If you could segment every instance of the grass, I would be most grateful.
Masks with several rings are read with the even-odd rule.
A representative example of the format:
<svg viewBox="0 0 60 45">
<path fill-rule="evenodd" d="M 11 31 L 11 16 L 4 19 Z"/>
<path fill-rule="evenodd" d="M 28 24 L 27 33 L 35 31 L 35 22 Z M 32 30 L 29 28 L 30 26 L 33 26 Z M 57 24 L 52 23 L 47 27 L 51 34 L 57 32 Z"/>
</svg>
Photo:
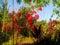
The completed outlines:
<svg viewBox="0 0 60 45">
<path fill-rule="evenodd" d="M 13 36 L 10 37 L 9 41 L 2 44 L 3 45 L 13 45 L 13 42 L 15 44 L 14 45 L 19 44 L 17 45 L 26 44 L 30 44 L 34 43 L 35 40 L 36 42 L 35 38 L 28 36 L 30 37 L 25 37 L 20 34 L 19 34 L 17 38 L 17 32 L 15 32 L 14 35 L 14 41 L 13 40 Z"/>
</svg>

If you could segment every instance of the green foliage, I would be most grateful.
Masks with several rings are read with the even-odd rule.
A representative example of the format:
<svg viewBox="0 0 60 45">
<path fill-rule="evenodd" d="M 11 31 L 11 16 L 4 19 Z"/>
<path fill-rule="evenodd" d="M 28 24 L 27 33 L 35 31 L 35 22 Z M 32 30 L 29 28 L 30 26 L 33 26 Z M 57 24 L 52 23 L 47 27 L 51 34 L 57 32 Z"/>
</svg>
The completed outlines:
<svg viewBox="0 0 60 45">
<path fill-rule="evenodd" d="M 59 19 L 60 15 L 60 11 L 58 9 L 60 8 L 56 9 L 58 8 L 54 8 L 53 13 L 51 16 L 51 19 L 56 13 L 57 17 L 56 19 Z"/>
<path fill-rule="evenodd" d="M 60 12 L 56 9 L 54 9 L 53 12 L 57 14 Z"/>
<path fill-rule="evenodd" d="M 24 0 L 24 2 L 30 4 L 32 0 Z"/>
<path fill-rule="evenodd" d="M 29 35 L 28 30 L 27 30 L 23 28 L 22 30 L 23 32 L 21 34 L 26 37 L 27 36 Z"/>
<path fill-rule="evenodd" d="M 58 5 L 56 6 L 60 7 L 60 0 L 52 0 L 54 5 Z"/>
<path fill-rule="evenodd" d="M 8 41 L 9 39 L 9 35 L 5 32 L 1 32 L 0 30 L 0 42 L 3 43 Z"/>
<path fill-rule="evenodd" d="M 41 6 L 39 7 L 44 6 L 45 6 L 50 3 L 50 0 L 33 0 L 33 2 L 35 2 L 38 7 Z"/>
<path fill-rule="evenodd" d="M 27 0 L 23 0 L 26 4 L 30 4 L 30 6 L 32 1 L 33 1 L 34 4 L 35 2 L 35 6 L 40 7 L 45 6 L 50 3 L 50 0 Z M 21 1 L 21 0 L 16 0 L 18 4 L 19 3 L 20 5 Z"/>
<path fill-rule="evenodd" d="M 45 21 L 43 20 L 35 23 L 34 24 L 36 27 L 42 25 L 41 27 L 43 35 L 45 34 L 48 27 L 48 23 Z"/>
<path fill-rule="evenodd" d="M 3 12 L 0 11 L 0 19 L 5 20 L 3 22 L 7 23 L 6 22 L 8 23 L 10 20 L 10 18 L 8 17 L 7 4 L 6 2 L 3 6 Z M 34 2 L 37 7 L 41 7 L 45 6 L 50 3 L 50 0 L 33 0 L 33 4 Z M 45 32 L 47 29 L 48 28 L 47 23 L 46 21 L 42 20 L 43 21 L 35 22 L 34 24 L 36 27 L 42 25 L 42 27 L 41 27 L 43 32 Z M 20 25 L 25 23 L 23 22 L 26 22 L 26 19 L 24 15 L 25 15 L 27 9 L 28 10 L 32 8 L 23 8 L 23 10 L 22 8 L 23 12 L 21 16 L 21 20 L 18 21 L 18 26 L 22 26 Z M 0 41 L 4 42 L 8 41 L 9 37 L 7 33 L 5 32 L 1 32 L 0 35 Z M 29 34 L 27 30 L 27 29 L 24 28 L 25 27 L 23 24 L 22 28 L 23 32 L 21 33 L 25 36 L 27 36 Z M 59 6 L 60 8 L 60 0 L 56 1 L 58 0 L 53 0 L 53 4 Z M 60 10 L 55 9 L 52 11 L 56 14 L 59 14 L 58 16 L 60 16 L 60 12 L 58 11 Z M 32 0 L 24 0 L 24 3 L 28 4 L 32 4 L 31 3 Z M 56 39 L 58 31 L 56 31 L 55 34 L 55 39 Z M 18 0 L 16 1 L 20 4 L 22 0 Z M 59 24 L 58 27 L 60 28 Z M 32 11 L 31 10 L 31 12 L 32 12 Z M 52 17 L 53 17 L 53 16 L 52 15 Z M 1 23 L 0 22 L 0 24 L 1 24 Z M 27 27 L 28 27 L 28 26 L 27 25 Z M 28 30 L 29 30 L 30 29 L 28 29 Z M 23 26 L 24 26 L 24 27 L 23 27 Z"/>
<path fill-rule="evenodd" d="M 3 13 L 0 9 L 0 21 L 1 21 L 3 17 L 2 14 Z"/>
<path fill-rule="evenodd" d="M 35 26 L 46 25 L 48 23 L 46 21 L 42 20 L 43 21 L 38 21 L 34 23 Z"/>
<path fill-rule="evenodd" d="M 57 14 L 57 18 L 55 19 L 59 19 L 60 15 L 60 10 L 59 12 L 60 6 L 60 0 L 52 0 L 55 7 L 53 11 L 54 14 L 53 15 Z M 53 17 L 53 16 L 52 15 L 52 17 Z"/>
<path fill-rule="evenodd" d="M 58 39 L 58 32 L 60 31 L 56 30 L 55 31 L 54 40 L 57 41 Z"/>
</svg>

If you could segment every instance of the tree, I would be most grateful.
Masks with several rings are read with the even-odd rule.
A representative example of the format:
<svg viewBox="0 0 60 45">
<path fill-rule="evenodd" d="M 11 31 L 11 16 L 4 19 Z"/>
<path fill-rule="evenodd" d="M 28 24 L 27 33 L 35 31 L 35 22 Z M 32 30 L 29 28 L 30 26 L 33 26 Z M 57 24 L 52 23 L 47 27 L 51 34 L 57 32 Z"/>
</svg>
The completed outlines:
<svg viewBox="0 0 60 45">
<path fill-rule="evenodd" d="M 52 0 L 53 4 L 55 8 L 54 7 L 53 14 L 50 16 L 52 17 L 56 14 L 57 15 L 56 19 L 60 19 L 60 0 Z"/>
<path fill-rule="evenodd" d="M 50 0 L 23 0 L 25 3 L 30 4 L 31 4 L 31 2 L 35 3 L 35 6 L 39 7 L 43 6 L 47 6 L 45 5 L 49 4 Z M 22 0 L 17 0 L 18 3 L 21 3 Z"/>
<path fill-rule="evenodd" d="M 7 21 L 8 17 L 7 14 L 8 16 L 7 4 L 7 0 L 3 0 L 3 3 L 2 8 L 3 6 L 2 11 L 3 11 L 2 16 L 3 16 L 2 20 L 2 30 L 4 30 L 4 26 L 3 25 L 5 25 Z"/>
</svg>

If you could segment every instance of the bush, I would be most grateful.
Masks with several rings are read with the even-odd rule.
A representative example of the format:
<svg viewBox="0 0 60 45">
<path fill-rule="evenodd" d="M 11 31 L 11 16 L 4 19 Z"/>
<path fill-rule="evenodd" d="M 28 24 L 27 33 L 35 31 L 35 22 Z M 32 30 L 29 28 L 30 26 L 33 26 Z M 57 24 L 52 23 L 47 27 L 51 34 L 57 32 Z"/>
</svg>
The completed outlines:
<svg viewBox="0 0 60 45">
<path fill-rule="evenodd" d="M 0 32 L 0 45 L 2 45 L 2 43 L 7 42 L 9 39 L 9 35 L 5 32 Z"/>
</svg>

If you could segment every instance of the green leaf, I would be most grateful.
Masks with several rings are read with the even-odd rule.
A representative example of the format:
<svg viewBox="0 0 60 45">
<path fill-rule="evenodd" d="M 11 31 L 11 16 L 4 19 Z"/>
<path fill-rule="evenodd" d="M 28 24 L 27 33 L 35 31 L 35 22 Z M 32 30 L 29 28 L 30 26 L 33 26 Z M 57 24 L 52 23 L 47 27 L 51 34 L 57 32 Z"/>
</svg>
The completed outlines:
<svg viewBox="0 0 60 45">
<path fill-rule="evenodd" d="M 60 14 L 57 15 L 60 17 Z"/>
<path fill-rule="evenodd" d="M 60 1 L 58 1 L 57 4 L 60 8 Z"/>
<path fill-rule="evenodd" d="M 54 40 L 56 41 L 58 38 L 58 30 L 55 30 Z"/>
<path fill-rule="evenodd" d="M 24 0 L 25 3 L 30 4 L 32 0 Z"/>
<path fill-rule="evenodd" d="M 52 11 L 57 14 L 60 12 L 56 9 L 56 8 Z"/>
</svg>

